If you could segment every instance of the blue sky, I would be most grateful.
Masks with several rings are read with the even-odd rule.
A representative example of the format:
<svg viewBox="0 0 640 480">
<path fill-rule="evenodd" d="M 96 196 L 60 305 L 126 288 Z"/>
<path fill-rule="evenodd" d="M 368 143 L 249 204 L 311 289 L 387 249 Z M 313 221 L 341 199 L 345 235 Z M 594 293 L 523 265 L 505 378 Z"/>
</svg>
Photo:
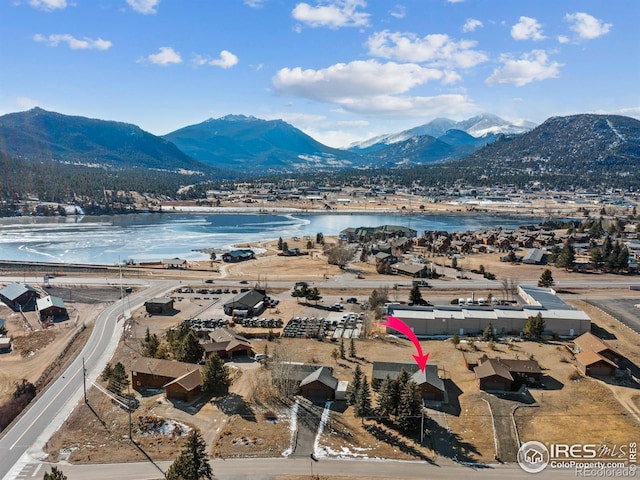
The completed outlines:
<svg viewBox="0 0 640 480">
<path fill-rule="evenodd" d="M 325 144 L 339 147 L 383 133 L 392 133 L 442 117 L 460 120 L 486 111 L 512 121 L 527 120 L 539 123 L 551 116 L 590 112 L 619 113 L 640 118 L 640 0 L 562 0 L 308 0 L 303 2 L 283 0 L 0 0 L 0 113 L 18 112 L 36 106 L 66 114 L 129 122 L 155 134 L 164 134 L 181 127 L 230 114 L 243 114 L 265 119 L 282 118 Z"/>
</svg>

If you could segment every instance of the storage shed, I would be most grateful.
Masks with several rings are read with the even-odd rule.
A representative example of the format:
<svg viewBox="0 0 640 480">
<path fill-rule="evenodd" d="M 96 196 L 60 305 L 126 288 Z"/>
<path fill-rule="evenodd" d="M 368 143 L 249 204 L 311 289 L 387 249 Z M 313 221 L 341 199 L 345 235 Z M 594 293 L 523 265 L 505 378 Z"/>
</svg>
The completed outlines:
<svg viewBox="0 0 640 480">
<path fill-rule="evenodd" d="M 145 303 L 145 308 L 148 314 L 163 314 L 172 313 L 174 310 L 174 300 L 171 298 L 165 297 L 148 300 Z"/>
</svg>

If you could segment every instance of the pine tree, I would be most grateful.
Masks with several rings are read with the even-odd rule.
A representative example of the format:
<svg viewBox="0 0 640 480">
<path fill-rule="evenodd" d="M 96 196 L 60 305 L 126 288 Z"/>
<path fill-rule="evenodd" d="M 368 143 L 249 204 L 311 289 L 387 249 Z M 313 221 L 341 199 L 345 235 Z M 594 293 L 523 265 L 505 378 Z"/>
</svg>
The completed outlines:
<svg viewBox="0 0 640 480">
<path fill-rule="evenodd" d="M 354 416 L 357 418 L 361 418 L 364 423 L 364 418 L 370 416 L 372 411 L 371 402 L 371 395 L 370 390 L 369 383 L 366 376 L 364 376 L 357 392 L 356 401 L 354 411 Z"/>
<path fill-rule="evenodd" d="M 393 415 L 397 406 L 397 390 L 395 381 L 391 379 L 389 375 L 386 376 L 382 383 L 378 392 L 377 399 L 378 408 L 380 416 L 388 418 Z"/>
<path fill-rule="evenodd" d="M 110 378 L 112 374 L 112 367 L 111 363 L 107 363 L 107 364 L 103 370 L 101 377 L 103 381 L 108 381 Z"/>
<path fill-rule="evenodd" d="M 341 359 L 345 359 L 346 358 L 345 353 L 344 338 L 341 338 L 340 348 L 339 349 L 340 357 Z"/>
<path fill-rule="evenodd" d="M 551 287 L 555 284 L 552 274 L 551 270 L 549 269 L 545 269 L 542 273 L 538 282 L 538 287 L 550 288 Z"/>
<path fill-rule="evenodd" d="M 204 353 L 204 350 L 198 339 L 197 335 L 193 329 L 192 328 L 183 340 L 179 351 L 178 360 L 183 362 L 192 363 L 197 363 L 201 360 Z"/>
<path fill-rule="evenodd" d="M 536 316 L 532 316 L 528 317 L 527 321 L 524 327 L 523 332 L 524 336 L 528 338 L 539 338 L 545 330 L 545 322 L 540 312 Z"/>
<path fill-rule="evenodd" d="M 61 470 L 60 470 L 55 466 L 53 466 L 50 473 L 49 472 L 45 472 L 43 479 L 44 480 L 67 480 L 66 474 L 65 476 Z"/>
<path fill-rule="evenodd" d="M 353 337 L 350 338 L 349 351 L 349 357 L 354 358 L 356 357 L 356 350 L 355 341 Z"/>
<path fill-rule="evenodd" d="M 206 452 L 206 444 L 200 433 L 197 429 L 193 429 L 188 434 L 186 443 L 181 453 L 167 470 L 166 475 L 166 480 L 200 480 L 204 478 L 211 480 L 213 479 L 213 473 Z"/>
<path fill-rule="evenodd" d="M 410 292 L 409 297 L 409 303 L 411 303 L 415 305 L 420 305 L 422 302 L 422 295 L 418 284 L 414 283 Z"/>
<path fill-rule="evenodd" d="M 396 422 L 398 426 L 401 430 L 408 431 L 415 429 L 418 425 L 417 418 L 420 416 L 422 407 L 422 397 L 419 389 L 416 383 L 412 381 L 409 381 L 400 393 L 400 397 Z"/>
<path fill-rule="evenodd" d="M 282 251 L 283 249 L 283 241 L 282 237 L 279 237 L 277 246 L 278 250 Z"/>
<path fill-rule="evenodd" d="M 460 339 L 458 334 L 457 332 L 452 336 L 451 341 L 454 345 L 454 346 L 457 350 L 460 343 Z"/>
<path fill-rule="evenodd" d="M 359 364 L 357 364 L 354 372 L 352 381 L 350 385 L 348 386 L 346 394 L 346 400 L 348 405 L 355 405 L 357 398 L 358 392 L 361 387 L 363 375 Z"/>
<path fill-rule="evenodd" d="M 484 341 L 493 340 L 494 336 L 493 327 L 491 323 L 491 321 L 484 330 L 483 333 L 482 337 Z"/>
<path fill-rule="evenodd" d="M 114 366 L 109 377 L 108 382 L 107 389 L 115 393 L 120 394 L 124 388 L 129 385 L 129 380 L 124 366 L 121 362 L 117 362 Z"/>
<path fill-rule="evenodd" d="M 223 360 L 218 355 L 214 353 L 207 358 L 201 372 L 202 382 L 202 390 L 209 393 L 222 393 L 226 394 L 231 383 L 228 369 Z"/>
<path fill-rule="evenodd" d="M 568 270 L 572 268 L 575 264 L 575 250 L 571 244 L 568 242 L 564 244 L 556 261 L 556 266 L 564 268 Z"/>
</svg>

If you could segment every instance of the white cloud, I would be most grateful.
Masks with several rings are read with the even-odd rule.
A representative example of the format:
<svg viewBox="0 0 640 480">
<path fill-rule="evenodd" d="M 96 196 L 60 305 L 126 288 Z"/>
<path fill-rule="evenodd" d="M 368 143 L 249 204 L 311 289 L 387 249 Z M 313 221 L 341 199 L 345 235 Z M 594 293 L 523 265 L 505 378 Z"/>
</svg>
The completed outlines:
<svg viewBox="0 0 640 480">
<path fill-rule="evenodd" d="M 476 30 L 477 28 L 482 27 L 484 26 L 482 21 L 476 19 L 470 18 L 465 22 L 465 23 L 462 28 L 463 32 L 472 32 Z"/>
<path fill-rule="evenodd" d="M 568 42 L 570 41 L 568 37 L 563 35 L 559 35 L 557 38 L 558 42 L 562 44 L 570 43 Z"/>
<path fill-rule="evenodd" d="M 633 117 L 640 120 L 640 105 L 635 107 L 630 107 L 618 109 L 610 110 L 599 110 L 594 113 L 605 114 L 622 115 L 626 116 Z"/>
<path fill-rule="evenodd" d="M 156 65 L 165 66 L 172 64 L 178 64 L 182 63 L 182 59 L 180 54 L 170 47 L 160 47 L 158 53 L 150 55 L 141 61 L 147 61 Z"/>
<path fill-rule="evenodd" d="M 463 0 L 447 0 L 448 3 L 456 4 L 457 3 L 461 3 L 465 1 Z"/>
<path fill-rule="evenodd" d="M 158 6 L 159 6 L 160 0 L 126 0 L 127 4 L 135 11 L 147 15 L 152 14 L 156 14 Z"/>
<path fill-rule="evenodd" d="M 61 43 L 66 43 L 70 48 L 75 50 L 80 49 L 107 50 L 112 46 L 111 42 L 100 38 L 95 40 L 86 37 L 82 39 L 78 39 L 69 34 L 57 34 L 49 35 L 48 37 L 40 34 L 35 34 L 32 39 L 37 42 L 43 42 L 50 46 L 57 46 Z"/>
<path fill-rule="evenodd" d="M 312 27 L 326 27 L 330 28 L 349 27 L 359 27 L 368 26 L 369 14 L 358 10 L 360 8 L 365 8 L 367 4 L 365 0 L 317 0 L 316 6 L 312 6 L 307 3 L 300 3 L 296 5 L 292 12 L 292 16 L 297 20 Z"/>
<path fill-rule="evenodd" d="M 367 43 L 370 55 L 383 58 L 412 62 L 427 63 L 433 66 L 445 66 L 451 68 L 470 68 L 487 61 L 488 57 L 485 53 L 473 49 L 478 42 L 466 40 L 455 41 L 445 34 L 431 34 L 421 38 L 411 33 L 394 33 L 385 31 L 375 33 L 368 38 Z"/>
<path fill-rule="evenodd" d="M 486 79 L 485 83 L 489 85 L 497 85 L 512 84 L 518 86 L 523 86 L 532 82 L 558 77 L 560 69 L 563 65 L 557 62 L 550 62 L 545 51 L 541 50 L 532 50 L 534 51 L 522 55 L 520 59 L 515 59 L 508 55 L 501 55 L 500 60 L 503 64 L 503 66 L 494 70 L 491 76 Z"/>
<path fill-rule="evenodd" d="M 238 63 L 238 57 L 232 53 L 226 50 L 222 50 L 220 53 L 219 58 L 215 59 L 209 59 L 199 55 L 196 56 L 194 62 L 198 66 L 207 65 L 212 66 L 216 66 L 221 68 L 226 69 L 230 68 L 234 66 Z"/>
<path fill-rule="evenodd" d="M 529 17 L 521 16 L 518 23 L 512 26 L 511 31 L 511 36 L 516 40 L 530 40 L 539 41 L 546 38 L 542 33 L 542 26 L 538 23 L 536 19 Z"/>
<path fill-rule="evenodd" d="M 406 10 L 405 6 L 398 4 L 389 12 L 392 17 L 400 19 L 405 18 L 406 14 Z"/>
<path fill-rule="evenodd" d="M 431 80 L 440 80 L 444 78 L 444 74 L 440 70 L 421 67 L 416 64 L 380 63 L 374 59 L 366 61 L 354 61 L 347 64 L 341 63 L 319 70 L 295 68 L 284 68 L 278 71 L 273 79 L 273 85 L 279 93 L 313 99 L 319 101 L 341 103 L 355 97 L 363 97 L 404 93 L 414 87 L 425 83 Z"/>
<path fill-rule="evenodd" d="M 56 9 L 62 9 L 67 8 L 68 4 L 66 0 L 29 0 L 29 5 L 35 8 L 41 9 L 47 11 L 52 11 Z"/>
<path fill-rule="evenodd" d="M 266 0 L 244 0 L 244 4 L 252 8 L 261 8 Z"/>
<path fill-rule="evenodd" d="M 580 39 L 594 39 L 608 33 L 612 27 L 612 23 L 604 23 L 600 20 L 586 13 L 580 12 L 572 14 L 565 14 L 565 20 L 570 24 L 569 28 L 577 34 Z"/>
<path fill-rule="evenodd" d="M 295 68 L 286 68 L 279 70 L 273 80 L 274 89 L 280 94 L 310 99 L 321 102 L 336 104 L 347 111 L 376 116 L 417 116 L 451 114 L 472 110 L 475 106 L 465 95 L 445 95 L 430 97 L 421 97 L 399 96 L 415 87 L 433 80 L 445 82 L 457 79 L 457 74 L 424 67 L 416 64 L 380 63 L 375 60 L 367 60 L 335 65 L 319 70 Z"/>
</svg>

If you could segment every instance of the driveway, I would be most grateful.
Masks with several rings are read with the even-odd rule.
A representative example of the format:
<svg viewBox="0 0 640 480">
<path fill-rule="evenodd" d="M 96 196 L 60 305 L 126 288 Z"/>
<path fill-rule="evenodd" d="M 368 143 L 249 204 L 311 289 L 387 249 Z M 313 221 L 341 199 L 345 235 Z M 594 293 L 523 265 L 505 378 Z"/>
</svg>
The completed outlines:
<svg viewBox="0 0 640 480">
<path fill-rule="evenodd" d="M 513 421 L 513 411 L 520 403 L 516 401 L 500 398 L 495 395 L 482 392 L 482 397 L 489 405 L 492 415 L 496 445 L 496 456 L 499 461 L 504 462 L 516 462 L 519 447 Z"/>
</svg>

